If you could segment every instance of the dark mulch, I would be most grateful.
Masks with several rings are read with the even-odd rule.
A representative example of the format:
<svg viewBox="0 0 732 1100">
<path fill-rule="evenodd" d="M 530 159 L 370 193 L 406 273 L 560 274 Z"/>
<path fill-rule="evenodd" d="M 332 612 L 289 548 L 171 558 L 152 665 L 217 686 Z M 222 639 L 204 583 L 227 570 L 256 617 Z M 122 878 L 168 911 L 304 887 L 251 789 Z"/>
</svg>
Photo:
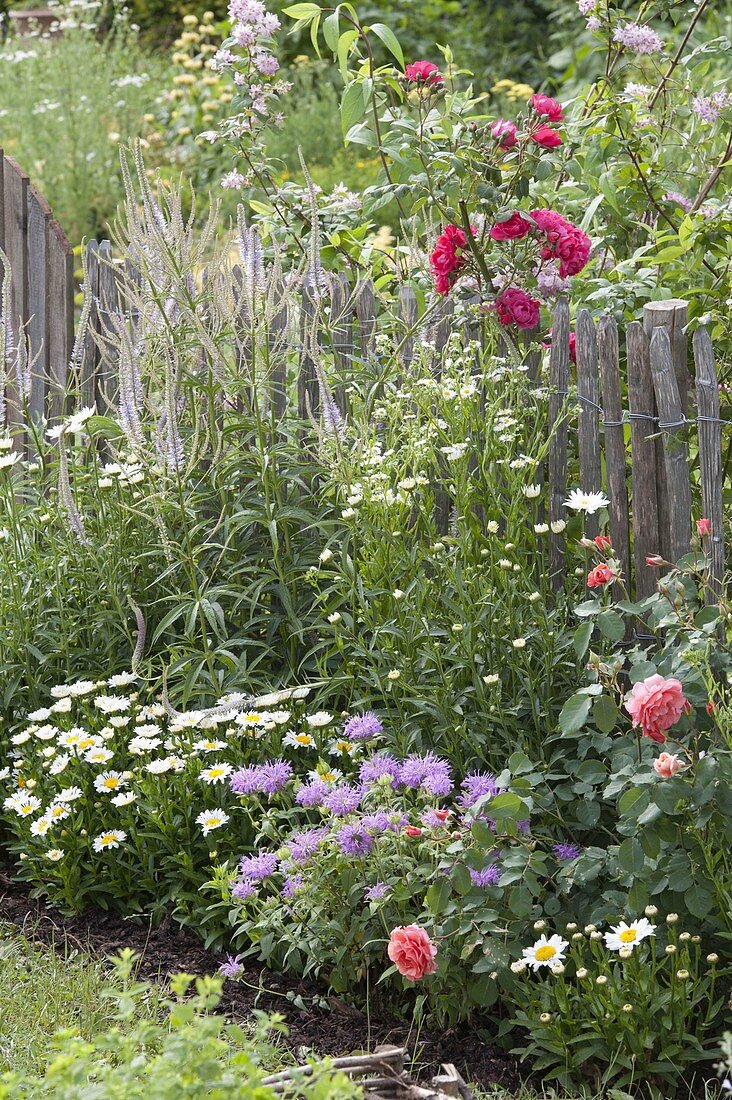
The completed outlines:
<svg viewBox="0 0 732 1100">
<path fill-rule="evenodd" d="M 96 910 L 68 918 L 29 896 L 27 887 L 10 879 L 0 871 L 0 918 L 19 926 L 34 941 L 63 951 L 67 945 L 105 958 L 128 946 L 141 955 L 140 978 L 153 981 L 179 971 L 195 974 L 211 974 L 217 969 L 220 959 L 205 949 L 194 933 L 168 920 L 155 929 Z M 321 1055 L 337 1056 L 385 1043 L 414 1045 L 408 1025 L 381 1009 L 372 1008 L 370 1023 L 365 1014 L 342 1000 L 331 997 L 329 1009 L 321 1005 L 325 990 L 316 982 L 285 978 L 249 963 L 242 977 L 247 984 L 227 981 L 221 1010 L 235 1018 L 247 1018 L 255 1007 L 268 1012 L 279 1012 L 285 1016 L 289 1030 L 287 1044 L 298 1058 L 303 1047 Z M 419 1038 L 418 1060 L 421 1076 L 430 1077 L 442 1062 L 454 1062 L 465 1079 L 485 1088 L 497 1084 L 513 1092 L 520 1085 L 516 1061 L 483 1041 L 471 1027 L 460 1027 L 440 1033 L 423 1028 Z M 306 1012 L 292 1004 L 285 996 L 293 991 L 306 1005 Z"/>
</svg>

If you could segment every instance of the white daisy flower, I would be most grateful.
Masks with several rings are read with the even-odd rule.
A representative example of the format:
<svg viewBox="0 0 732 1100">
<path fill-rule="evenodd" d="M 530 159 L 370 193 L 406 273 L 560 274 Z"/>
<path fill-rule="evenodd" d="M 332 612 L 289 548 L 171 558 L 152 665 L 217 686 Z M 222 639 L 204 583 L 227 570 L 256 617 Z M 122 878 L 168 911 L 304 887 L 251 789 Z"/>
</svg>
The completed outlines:
<svg viewBox="0 0 732 1100">
<path fill-rule="evenodd" d="M 131 715 L 116 715 L 109 718 L 109 724 L 113 729 L 123 728 L 131 722 Z"/>
<path fill-rule="evenodd" d="M 50 717 L 52 712 L 50 708 L 41 708 L 28 714 L 27 717 L 28 721 L 33 722 L 44 722 Z"/>
<path fill-rule="evenodd" d="M 124 696 L 119 696 L 99 695 L 94 700 L 94 706 L 106 714 L 113 714 L 129 710 L 131 703 L 130 699 Z"/>
<path fill-rule="evenodd" d="M 48 816 L 44 814 L 32 823 L 30 829 L 31 835 L 41 837 L 45 836 L 52 826 L 53 822 Z"/>
<path fill-rule="evenodd" d="M 107 684 L 110 688 L 116 688 L 125 687 L 135 682 L 138 678 L 136 674 L 131 672 L 124 672 L 113 676 L 108 679 Z"/>
<path fill-rule="evenodd" d="M 111 800 L 112 804 L 118 807 L 124 807 L 136 801 L 137 795 L 132 792 L 128 791 L 126 792 L 122 792 L 114 796 Z"/>
<path fill-rule="evenodd" d="M 557 934 L 552 935 L 548 940 L 545 934 L 542 934 L 532 947 L 523 949 L 522 956 L 528 966 L 535 970 L 543 966 L 553 966 L 563 961 L 564 953 L 570 944 Z"/>
<path fill-rule="evenodd" d="M 125 785 L 125 780 L 121 772 L 113 771 L 106 771 L 97 776 L 94 781 L 94 787 L 97 792 L 102 793 L 112 793 L 118 790 Z"/>
<path fill-rule="evenodd" d="M 73 747 L 77 756 L 87 754 L 91 751 L 103 748 L 102 740 L 100 736 L 88 734 L 80 739 Z"/>
<path fill-rule="evenodd" d="M 120 830 L 111 830 L 101 834 L 93 840 L 93 850 L 96 852 L 101 852 L 107 849 L 119 847 L 121 843 L 125 841 L 127 837 L 125 832 Z"/>
<path fill-rule="evenodd" d="M 169 757 L 167 757 L 150 761 L 146 766 L 146 769 L 149 773 L 154 775 L 163 774 L 171 770 L 173 766 Z"/>
<path fill-rule="evenodd" d="M 22 817 L 28 817 L 37 811 L 41 805 L 41 801 L 36 796 L 30 795 L 21 796 L 6 808 L 13 809 L 17 816 Z"/>
<path fill-rule="evenodd" d="M 541 493 L 541 485 L 537 484 L 525 484 L 522 488 L 523 495 L 528 499 L 534 499 L 539 497 Z"/>
<path fill-rule="evenodd" d="M 334 720 L 333 716 L 328 712 L 320 711 L 306 717 L 307 724 L 312 728 L 322 728 L 332 723 Z"/>
<path fill-rule="evenodd" d="M 329 754 L 335 756 L 340 756 L 345 753 L 350 757 L 355 755 L 358 751 L 359 747 L 356 743 L 343 739 L 335 739 L 329 744 L 328 749 Z"/>
<path fill-rule="evenodd" d="M 162 705 L 157 703 L 144 706 L 138 710 L 136 717 L 136 723 L 145 722 L 153 718 L 160 718 L 165 716 L 165 709 Z"/>
<path fill-rule="evenodd" d="M 50 766 L 49 771 L 51 775 L 57 775 L 64 771 L 70 761 L 70 756 L 67 754 L 61 754 L 54 759 Z"/>
<path fill-rule="evenodd" d="M 45 816 L 49 818 L 53 822 L 65 819 L 70 814 L 70 810 L 67 804 L 63 803 L 53 803 L 46 812 Z"/>
<path fill-rule="evenodd" d="M 298 733 L 291 731 L 285 735 L 282 742 L 283 746 L 299 749 L 316 749 L 317 745 L 313 736 L 308 733 Z"/>
<path fill-rule="evenodd" d="M 655 933 L 655 926 L 650 923 L 647 918 L 643 917 L 628 924 L 622 920 L 617 926 L 611 926 L 611 931 L 604 933 L 605 946 L 610 950 L 619 952 L 624 949 L 631 950 L 645 938 Z"/>
<path fill-rule="evenodd" d="M 334 783 L 343 778 L 343 773 L 338 769 L 334 768 L 321 771 L 316 769 L 308 772 L 308 778 L 311 780 L 317 780 L 319 779 L 327 783 Z"/>
<path fill-rule="evenodd" d="M 161 738 L 143 737 L 132 737 L 128 743 L 128 751 L 135 757 L 154 750 L 160 746 L 161 742 Z"/>
<path fill-rule="evenodd" d="M 48 741 L 58 736 L 59 732 L 55 726 L 47 724 L 37 728 L 33 731 L 36 737 L 42 741 Z"/>
<path fill-rule="evenodd" d="M 44 854 L 46 854 L 46 858 L 54 862 L 58 862 L 62 859 L 64 855 L 64 851 L 60 849 L 55 848 L 49 850 Z"/>
<path fill-rule="evenodd" d="M 58 737 L 57 742 L 60 747 L 67 748 L 71 748 L 75 747 L 83 740 L 87 732 L 79 727 L 73 727 L 70 730 L 62 732 Z"/>
<path fill-rule="evenodd" d="M 57 794 L 54 800 L 57 803 L 70 803 L 82 797 L 83 793 L 81 789 L 77 786 L 72 786 L 62 790 L 59 794 Z"/>
<path fill-rule="evenodd" d="M 52 713 L 59 714 L 70 713 L 72 706 L 72 699 L 69 697 L 65 697 L 60 699 L 52 705 L 51 709 Z"/>
<path fill-rule="evenodd" d="M 194 751 L 207 753 L 217 751 L 226 747 L 226 742 L 212 739 L 213 740 L 199 740 L 193 743 L 193 747 Z"/>
<path fill-rule="evenodd" d="M 106 763 L 113 758 L 114 753 L 102 746 L 102 747 L 97 746 L 86 752 L 84 758 L 88 763 L 95 764 L 102 764 Z"/>
<path fill-rule="evenodd" d="M 264 721 L 262 714 L 260 712 L 252 711 L 247 712 L 238 713 L 234 720 L 239 725 L 245 727 L 251 726 L 256 727 L 262 725 Z"/>
<path fill-rule="evenodd" d="M 196 823 L 200 825 L 204 836 L 206 836 L 213 830 L 223 826 L 230 820 L 229 815 L 222 809 L 214 809 L 201 812 L 196 818 Z"/>
<path fill-rule="evenodd" d="M 13 735 L 10 739 L 11 743 L 15 746 L 20 746 L 30 740 L 31 734 L 26 731 L 21 731 L 20 733 Z"/>
<path fill-rule="evenodd" d="M 608 498 L 601 492 L 586 492 L 582 490 L 572 490 L 564 503 L 566 507 L 592 515 L 601 509 L 609 506 L 610 502 Z"/>
<path fill-rule="evenodd" d="M 67 694 L 75 698 L 79 698 L 89 694 L 96 690 L 98 685 L 95 681 L 89 680 L 81 680 L 66 686 L 67 690 Z"/>
<path fill-rule="evenodd" d="M 0 770 L 0 781 L 7 779 L 10 774 L 10 767 L 5 767 Z"/>
<path fill-rule="evenodd" d="M 205 769 L 200 773 L 200 777 L 208 784 L 213 784 L 224 781 L 232 771 L 232 765 L 225 762 L 219 762 Z"/>
</svg>

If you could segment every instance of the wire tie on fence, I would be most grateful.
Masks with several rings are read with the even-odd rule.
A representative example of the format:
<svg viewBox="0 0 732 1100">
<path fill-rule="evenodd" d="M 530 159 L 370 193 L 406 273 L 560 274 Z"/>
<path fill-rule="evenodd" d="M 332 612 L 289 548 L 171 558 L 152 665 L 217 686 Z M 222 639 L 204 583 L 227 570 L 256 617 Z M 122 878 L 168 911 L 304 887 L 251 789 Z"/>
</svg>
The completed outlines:
<svg viewBox="0 0 732 1100">
<path fill-rule="evenodd" d="M 682 427 L 693 422 L 684 417 L 676 421 L 663 422 L 659 418 L 658 423 L 659 428 L 666 430 L 670 430 Z"/>
</svg>

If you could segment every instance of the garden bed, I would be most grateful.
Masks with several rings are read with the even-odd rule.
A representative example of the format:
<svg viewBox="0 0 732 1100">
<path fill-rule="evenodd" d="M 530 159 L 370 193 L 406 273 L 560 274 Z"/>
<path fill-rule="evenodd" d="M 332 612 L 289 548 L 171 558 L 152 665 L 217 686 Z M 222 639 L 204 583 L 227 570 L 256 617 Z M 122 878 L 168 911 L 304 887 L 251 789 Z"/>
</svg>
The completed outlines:
<svg viewBox="0 0 732 1100">
<path fill-rule="evenodd" d="M 66 917 L 30 896 L 28 888 L 0 871 L 0 918 L 18 926 L 31 939 L 61 952 L 70 947 L 104 957 L 130 947 L 140 955 L 139 978 L 156 982 L 169 974 L 184 971 L 198 975 L 215 972 L 221 960 L 205 948 L 193 933 L 167 920 L 155 929 L 97 910 L 88 910 L 78 916 Z M 330 1008 L 323 1007 L 324 989 L 318 983 L 285 978 L 247 963 L 239 983 L 227 982 L 219 1010 L 237 1019 L 248 1019 L 255 1008 L 285 1015 L 290 1034 L 283 1040 L 297 1058 L 305 1048 L 321 1056 L 335 1056 L 388 1043 L 415 1048 L 409 1026 L 380 1007 L 372 1008 L 371 1018 L 340 999 L 330 997 Z M 460 1027 L 441 1033 L 424 1028 L 419 1037 L 417 1076 L 427 1078 L 439 1072 L 441 1063 L 453 1062 L 466 1080 L 486 1089 L 496 1084 L 512 1092 L 521 1085 L 516 1061 L 496 1052 L 478 1036 L 475 1027 Z M 295 996 L 304 1009 L 291 1002 Z"/>
</svg>

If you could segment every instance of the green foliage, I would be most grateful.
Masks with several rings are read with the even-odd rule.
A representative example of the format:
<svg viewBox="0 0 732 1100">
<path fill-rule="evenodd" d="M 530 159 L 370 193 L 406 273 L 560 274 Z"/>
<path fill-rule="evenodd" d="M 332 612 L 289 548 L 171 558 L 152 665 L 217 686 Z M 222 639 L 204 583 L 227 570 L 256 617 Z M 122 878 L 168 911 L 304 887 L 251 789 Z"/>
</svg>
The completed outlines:
<svg viewBox="0 0 732 1100">
<path fill-rule="evenodd" d="M 114 962 L 119 982 L 101 991 L 111 1003 L 111 1025 L 84 1038 L 71 1028 L 55 1033 L 52 1056 L 42 1073 L 9 1070 L 0 1076 L 0 1096 L 5 1100 L 91 1100 L 102 1095 L 108 1100 L 170 1100 L 183 1094 L 195 1100 L 222 1096 L 236 1100 L 269 1100 L 277 1094 L 262 1082 L 267 1073 L 262 1063 L 270 1052 L 269 1033 L 286 1031 L 281 1017 L 268 1017 L 257 1011 L 252 1027 L 227 1022 L 223 1016 L 213 1014 L 221 996 L 222 979 L 179 974 L 171 979 L 172 997 L 166 1003 L 166 1018 L 159 1020 L 141 1017 L 140 1006 L 150 995 L 150 986 L 134 981 L 135 956 L 126 950 Z M 313 1061 L 311 1077 L 304 1077 L 297 1087 L 307 1100 L 349 1100 L 356 1095 L 356 1088 L 348 1079 Z"/>
</svg>

